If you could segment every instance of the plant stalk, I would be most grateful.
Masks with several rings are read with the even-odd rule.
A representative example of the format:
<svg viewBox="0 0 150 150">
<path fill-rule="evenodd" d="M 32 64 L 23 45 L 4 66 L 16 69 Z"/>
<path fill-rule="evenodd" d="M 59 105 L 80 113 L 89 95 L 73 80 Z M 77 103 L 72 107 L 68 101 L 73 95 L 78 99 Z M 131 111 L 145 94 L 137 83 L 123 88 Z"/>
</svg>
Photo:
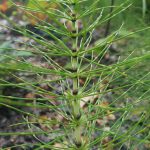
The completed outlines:
<svg viewBox="0 0 150 150">
<path fill-rule="evenodd" d="M 73 129 L 73 139 L 74 145 L 77 147 L 74 149 L 78 149 L 82 147 L 83 147 L 84 143 L 86 143 L 82 140 L 82 136 L 83 126 L 84 126 L 81 120 L 82 118 L 82 116 L 80 104 L 80 99 L 78 98 L 79 90 L 79 78 L 77 74 L 78 74 L 78 57 L 76 56 L 78 49 L 78 36 L 74 36 L 74 35 L 78 35 L 78 31 L 79 29 L 78 24 L 78 20 L 76 19 L 77 13 L 76 14 L 74 7 L 77 5 L 73 5 L 72 8 L 72 18 L 73 16 L 72 25 L 73 28 L 72 31 L 73 36 L 72 41 L 73 39 L 72 46 L 72 53 L 75 55 L 71 57 L 72 70 L 74 71 L 75 76 L 72 80 L 73 83 L 72 92 L 73 97 L 71 101 L 72 113 L 73 119 L 76 124 L 74 128 Z M 74 1 L 74 4 L 76 4 L 76 1 Z"/>
</svg>

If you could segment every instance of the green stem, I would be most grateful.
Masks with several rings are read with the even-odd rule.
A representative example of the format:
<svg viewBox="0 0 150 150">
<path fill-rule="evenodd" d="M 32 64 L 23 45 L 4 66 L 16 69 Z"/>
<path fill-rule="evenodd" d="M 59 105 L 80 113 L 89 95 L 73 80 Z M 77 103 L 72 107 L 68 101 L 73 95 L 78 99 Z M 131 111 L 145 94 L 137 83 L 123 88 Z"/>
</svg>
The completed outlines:
<svg viewBox="0 0 150 150">
<path fill-rule="evenodd" d="M 78 76 L 75 76 L 72 80 L 73 82 L 73 90 L 72 88 L 73 99 L 71 101 L 72 110 L 72 114 L 74 118 L 73 118 L 76 123 L 76 125 L 73 130 L 74 143 L 78 149 L 82 147 L 83 143 L 82 138 L 82 134 L 83 126 L 81 122 L 82 115 L 81 112 L 80 103 L 80 99 L 78 98 L 79 90 L 79 83 L 78 85 L 79 80 Z M 78 27 L 76 17 L 76 13 L 73 9 L 72 14 L 73 12 L 73 19 L 72 23 L 73 29 L 72 35 L 73 34 L 75 33 L 77 36 L 78 31 Z M 74 56 L 71 58 L 72 62 L 71 60 L 72 66 L 72 70 L 74 70 L 74 73 L 77 75 L 78 71 L 78 57 L 76 56 Z M 77 53 L 78 49 L 78 37 L 74 37 L 73 40 L 72 47 L 72 51 L 75 55 Z M 74 1 L 75 3 L 77 2 L 75 1 Z"/>
</svg>

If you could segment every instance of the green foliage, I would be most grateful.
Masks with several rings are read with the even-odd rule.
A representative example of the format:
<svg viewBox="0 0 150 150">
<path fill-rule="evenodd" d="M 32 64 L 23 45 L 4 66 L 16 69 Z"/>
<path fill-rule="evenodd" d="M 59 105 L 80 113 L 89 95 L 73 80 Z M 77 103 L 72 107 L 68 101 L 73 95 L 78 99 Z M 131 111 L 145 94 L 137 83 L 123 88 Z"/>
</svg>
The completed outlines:
<svg viewBox="0 0 150 150">
<path fill-rule="evenodd" d="M 15 83 L 6 80 L 1 83 L 1 87 L 11 86 L 15 86 L 23 89 L 27 89 L 31 92 L 38 95 L 41 98 L 22 98 L 15 96 L 0 96 L 0 105 L 13 109 L 29 117 L 33 118 L 34 124 L 30 119 L 25 119 L 25 123 L 29 128 L 31 132 L 11 133 L 0 133 L 1 136 L 15 135 L 33 135 L 39 141 L 36 150 L 49 149 L 84 150 L 93 149 L 121 149 L 124 145 L 129 149 L 133 149 L 142 144 L 147 144 L 149 139 L 148 126 L 146 126 L 149 115 L 142 107 L 139 113 L 134 107 L 145 104 L 149 97 L 149 69 L 144 69 L 141 74 L 136 70 L 145 64 L 149 63 L 150 55 L 147 51 L 141 56 L 132 57 L 128 56 L 110 65 L 106 65 L 102 63 L 105 56 L 110 50 L 111 45 L 136 33 L 149 29 L 149 27 L 135 31 L 123 33 L 122 26 L 103 39 L 97 40 L 92 43 L 93 33 L 98 27 L 105 25 L 109 19 L 114 18 L 119 14 L 128 9 L 131 5 L 129 0 L 124 1 L 119 4 L 115 5 L 112 14 L 108 14 L 109 5 L 103 7 L 100 0 L 96 0 L 92 3 L 88 0 L 63 0 L 47 1 L 47 3 L 53 2 L 57 8 L 50 7 L 47 9 L 40 5 L 38 1 L 32 0 L 34 7 L 14 5 L 38 21 L 35 28 L 43 32 L 53 40 L 50 40 L 41 35 L 27 29 L 21 27 L 1 12 L 1 16 L 11 22 L 13 26 L 7 28 L 18 32 L 34 41 L 24 46 L 28 45 L 28 49 L 16 54 L 18 59 L 12 55 L 6 54 L 6 58 L 12 59 L 11 63 L 3 61 L 0 65 L 0 69 L 12 71 L 16 72 L 11 74 L 19 81 Z M 14 101 L 11 104 L 11 100 L 17 100 L 19 99 L 25 102 L 19 102 L 18 105 L 33 107 L 47 108 L 54 113 L 61 116 L 62 120 L 60 118 L 48 119 L 40 122 L 37 114 L 26 112 L 14 106 L 17 105 Z M 20 56 L 25 55 L 30 56 L 31 52 L 33 56 L 41 56 L 44 61 L 52 68 L 48 68 L 35 64 Z M 138 120 L 131 123 L 129 128 L 125 128 L 133 114 L 138 114 Z M 38 134 L 52 138 L 49 142 L 43 142 L 38 138 Z M 52 90 L 45 90 L 37 85 L 46 83 Z M 44 21 L 37 17 L 35 13 L 41 13 L 47 16 Z M 11 48 L 9 42 L 2 44 L 1 48 L 6 50 Z M 48 130 L 46 131 L 36 125 L 35 123 L 47 125 Z M 57 62 L 57 58 L 61 59 L 66 58 L 63 64 Z M 18 73 L 28 74 L 29 78 L 24 78 Z M 52 128 L 54 124 L 59 124 L 59 129 Z M 30 81 L 30 76 L 35 78 L 35 81 Z M 25 104 L 28 100 L 33 101 L 33 103 Z M 112 118 L 107 122 L 103 122 L 109 117 Z M 54 85 L 61 87 L 60 90 Z M 6 102 L 2 99 L 6 97 Z M 116 114 L 117 118 L 113 118 Z M 111 94 L 110 98 L 106 99 Z M 60 104 L 55 104 L 56 101 Z M 46 95 L 49 95 L 48 99 Z"/>
</svg>

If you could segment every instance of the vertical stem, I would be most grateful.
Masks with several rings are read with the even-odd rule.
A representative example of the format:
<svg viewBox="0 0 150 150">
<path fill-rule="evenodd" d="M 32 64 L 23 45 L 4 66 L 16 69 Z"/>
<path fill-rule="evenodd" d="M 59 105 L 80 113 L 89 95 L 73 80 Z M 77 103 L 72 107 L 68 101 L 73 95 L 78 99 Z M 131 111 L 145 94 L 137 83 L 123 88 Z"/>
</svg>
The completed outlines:
<svg viewBox="0 0 150 150">
<path fill-rule="evenodd" d="M 73 86 L 72 93 L 74 97 L 73 102 L 73 114 L 74 118 L 78 118 L 77 117 L 80 113 L 80 102 L 78 98 L 77 98 L 79 86 L 78 88 L 78 77 L 76 76 L 77 77 L 73 78 Z M 74 71 L 75 69 L 76 72 L 75 73 L 77 74 L 77 70 L 78 72 L 77 67 L 78 65 L 77 58 L 72 58 L 72 66 Z"/>
<path fill-rule="evenodd" d="M 73 136 L 74 144 L 75 144 L 77 148 L 79 148 L 83 145 L 82 140 L 82 130 L 83 126 L 81 122 L 81 115 L 80 100 L 78 97 L 79 91 L 79 83 L 78 85 L 79 79 L 77 73 L 78 75 L 78 57 L 76 56 L 78 49 L 78 36 L 76 36 L 78 33 L 78 23 L 76 17 L 77 15 L 74 9 L 74 8 L 76 5 L 76 1 L 74 1 L 72 7 L 73 7 L 72 14 L 72 24 L 73 28 L 72 32 L 73 40 L 72 47 L 72 51 L 74 55 L 74 56 L 71 57 L 72 63 L 72 69 L 76 75 L 75 76 L 72 80 L 73 82 L 73 86 L 72 91 L 73 99 L 71 100 L 72 102 L 71 101 L 72 107 L 72 113 L 74 118 L 73 118 L 77 123 L 74 129 L 73 130 Z"/>
<path fill-rule="evenodd" d="M 105 31 L 105 35 L 103 36 L 107 37 L 108 36 L 111 25 L 111 21 L 112 19 L 111 18 L 108 20 Z M 115 0 L 111 0 L 111 5 L 109 6 L 111 6 L 109 14 L 110 14 L 110 18 L 111 17 L 113 10 L 113 5 L 114 7 Z"/>
<path fill-rule="evenodd" d="M 79 115 L 81 115 L 80 112 L 80 99 L 77 98 L 77 96 L 79 92 L 78 77 L 77 75 L 78 71 L 78 60 L 77 56 L 73 56 L 75 57 L 72 57 L 72 64 L 73 70 L 77 71 L 75 72 L 76 74 L 75 78 L 73 78 L 73 90 L 72 92 L 74 96 L 73 103 L 73 113 L 74 119 L 79 120 L 81 116 Z M 78 143 L 82 142 L 81 141 L 81 132 L 80 127 L 76 127 L 74 132 L 75 140 Z M 73 42 L 73 46 L 72 47 L 75 53 L 77 52 L 78 45 L 77 44 L 78 37 L 77 36 Z M 76 35 L 78 33 L 78 29 L 77 20 L 74 23 L 73 21 L 73 25 L 75 30 Z M 74 12 L 75 16 L 77 15 Z"/>
</svg>

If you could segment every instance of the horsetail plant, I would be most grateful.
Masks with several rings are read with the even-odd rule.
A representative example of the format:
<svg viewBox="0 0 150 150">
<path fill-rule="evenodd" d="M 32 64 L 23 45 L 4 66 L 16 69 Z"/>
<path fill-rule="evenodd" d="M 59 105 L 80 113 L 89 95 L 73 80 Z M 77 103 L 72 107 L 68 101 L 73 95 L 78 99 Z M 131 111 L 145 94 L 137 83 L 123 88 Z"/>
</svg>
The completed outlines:
<svg viewBox="0 0 150 150">
<path fill-rule="evenodd" d="M 1 86 L 12 86 L 28 90 L 37 95 L 39 97 L 27 98 L 23 98 L 12 96 L 7 96 L 1 95 L 1 105 L 14 109 L 24 114 L 25 123 L 19 123 L 15 125 L 24 124 L 28 126 L 30 132 L 12 133 L 22 135 L 33 135 L 37 142 L 35 150 L 49 149 L 56 150 L 54 149 L 80 150 L 120 149 L 127 141 L 132 150 L 132 143 L 143 142 L 147 142 L 147 134 L 142 142 L 136 137 L 142 132 L 146 133 L 147 129 L 142 126 L 138 130 L 138 124 L 149 116 L 142 114 L 137 122 L 129 129 L 124 132 L 120 130 L 125 124 L 134 107 L 141 103 L 143 99 L 148 98 L 146 94 L 150 92 L 147 90 L 134 101 L 128 102 L 127 101 L 131 91 L 136 92 L 139 90 L 138 86 L 144 86 L 148 80 L 149 72 L 142 76 L 130 82 L 130 73 L 139 65 L 150 58 L 149 54 L 133 58 L 128 57 L 123 60 L 117 60 L 115 64 L 106 65 L 102 63 L 113 42 L 116 42 L 127 36 L 121 37 L 120 32 L 123 27 L 104 38 L 96 41 L 92 40 L 97 27 L 102 26 L 115 16 L 129 8 L 131 4 L 128 0 L 117 6 L 112 6 L 111 15 L 107 13 L 111 7 L 102 7 L 100 0 L 88 1 L 90 0 L 50 0 L 44 1 L 48 4 L 45 7 L 39 4 L 45 0 L 30 0 L 30 5 L 24 6 L 16 4 L 11 1 L 11 3 L 23 12 L 27 16 L 36 20 L 35 30 L 43 32 L 41 35 L 27 28 L 23 28 L 1 13 L 1 16 L 10 22 L 12 26 L 4 27 L 15 31 L 32 40 L 22 44 L 27 48 L 20 51 L 32 52 L 33 56 L 39 57 L 49 65 L 46 67 L 41 65 L 34 64 L 26 58 L 17 58 L 14 56 L 2 56 L 9 58 L 10 62 L 0 64 L 0 68 L 4 70 L 8 70 L 13 78 L 19 80 L 18 84 L 1 79 Z M 38 108 L 43 109 L 49 109 L 50 112 L 55 114 L 55 118 L 48 118 L 41 121 L 40 116 L 37 112 Z M 12 106 L 13 105 L 24 105 L 30 107 L 34 107 L 34 113 L 29 113 Z M 33 81 L 28 78 L 24 78 L 18 75 L 22 72 L 34 77 Z M 44 135 L 50 138 L 48 142 L 42 140 L 38 135 Z M 111 95 L 110 102 L 106 102 L 106 97 L 114 92 L 117 97 Z M 124 78 L 128 81 L 118 86 L 118 81 Z M 124 99 L 125 103 L 123 106 L 120 106 L 120 100 Z M 46 131 L 41 127 L 36 126 L 37 123 L 46 127 Z M 26 148 L 28 144 L 13 146 Z M 47 85 L 49 90 L 42 88 L 42 84 Z M 0 133 L 2 136 L 11 135 L 11 133 Z M 24 102 L 14 102 L 17 98 Z M 25 103 L 29 100 L 33 100 L 33 103 Z M 111 88 L 112 85 L 116 85 L 116 87 Z M 6 98 L 5 103 L 2 99 Z M 114 117 L 117 113 L 118 118 Z M 30 118 L 34 118 L 31 122 Z M 57 124 L 59 128 L 55 127 Z"/>
</svg>

